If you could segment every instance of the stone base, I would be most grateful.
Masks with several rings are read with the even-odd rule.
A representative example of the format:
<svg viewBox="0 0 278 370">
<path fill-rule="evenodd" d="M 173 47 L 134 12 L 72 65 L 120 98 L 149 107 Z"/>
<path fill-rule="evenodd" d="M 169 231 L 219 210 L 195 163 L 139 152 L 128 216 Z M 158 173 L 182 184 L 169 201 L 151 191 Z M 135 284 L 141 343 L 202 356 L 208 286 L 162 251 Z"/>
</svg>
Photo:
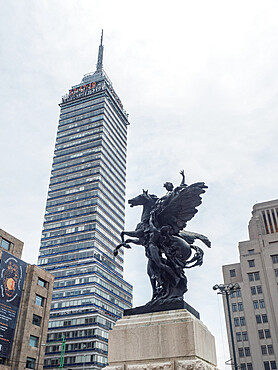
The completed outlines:
<svg viewBox="0 0 278 370">
<path fill-rule="evenodd" d="M 123 316 L 129 316 L 133 315 L 149 313 L 166 311 L 175 310 L 185 309 L 195 316 L 198 319 L 200 319 L 200 314 L 191 306 L 187 303 L 181 298 L 176 298 L 172 299 L 168 299 L 160 301 L 151 301 L 145 305 L 129 309 L 124 310 L 124 312 Z"/>
<path fill-rule="evenodd" d="M 105 367 L 105 370 L 217 370 L 215 366 L 207 363 L 201 360 L 182 360 L 184 361 L 168 362 L 149 363 L 143 364 L 124 364 L 117 366 L 109 366 Z"/>
<path fill-rule="evenodd" d="M 109 334 L 109 343 L 108 358 L 109 366 L 104 369 L 108 370 L 191 370 L 195 369 L 204 370 L 216 370 L 216 356 L 214 338 L 203 323 L 191 314 L 185 309 L 159 312 L 138 315 L 126 316 L 119 320 Z"/>
</svg>

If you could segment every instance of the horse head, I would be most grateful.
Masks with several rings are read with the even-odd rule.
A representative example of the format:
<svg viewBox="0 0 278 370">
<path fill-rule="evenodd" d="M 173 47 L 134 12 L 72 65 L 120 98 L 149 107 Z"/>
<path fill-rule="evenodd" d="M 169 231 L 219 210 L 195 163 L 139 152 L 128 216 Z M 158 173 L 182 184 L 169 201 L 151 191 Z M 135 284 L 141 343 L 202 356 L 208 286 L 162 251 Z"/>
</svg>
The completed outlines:
<svg viewBox="0 0 278 370">
<path fill-rule="evenodd" d="M 141 222 L 146 223 L 148 223 L 150 213 L 152 209 L 158 198 L 156 195 L 150 194 L 149 195 L 148 190 L 143 190 L 142 194 L 139 195 L 132 199 L 128 200 L 128 204 L 132 207 L 140 205 L 144 206 L 143 207 L 143 209 L 141 217 Z"/>
<path fill-rule="evenodd" d="M 156 201 L 159 198 L 155 195 L 151 194 L 148 193 L 148 190 L 144 190 L 143 188 L 142 194 L 140 194 L 137 196 L 129 200 L 128 199 L 128 204 L 132 207 L 140 205 L 146 205 L 150 204 L 153 205 Z"/>
</svg>

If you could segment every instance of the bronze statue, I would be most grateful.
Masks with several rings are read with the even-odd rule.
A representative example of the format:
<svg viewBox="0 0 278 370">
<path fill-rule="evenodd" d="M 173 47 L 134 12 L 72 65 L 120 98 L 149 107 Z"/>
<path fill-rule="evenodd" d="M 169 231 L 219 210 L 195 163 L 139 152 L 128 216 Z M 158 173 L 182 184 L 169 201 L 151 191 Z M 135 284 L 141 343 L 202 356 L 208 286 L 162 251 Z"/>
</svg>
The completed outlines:
<svg viewBox="0 0 278 370">
<path fill-rule="evenodd" d="M 146 256 L 148 259 L 147 272 L 149 276 L 153 292 L 152 299 L 146 306 L 162 305 L 166 305 L 170 302 L 183 299 L 183 295 L 187 290 L 187 279 L 184 273 L 184 269 L 202 265 L 204 252 L 201 248 L 193 244 L 197 238 L 201 241 L 208 247 L 212 246 L 209 240 L 206 236 L 184 230 L 188 221 L 192 219 L 197 212 L 197 208 L 201 203 L 201 194 L 205 193 L 206 185 L 202 182 L 195 183 L 191 185 L 186 185 L 185 180 L 184 171 L 179 172 L 182 176 L 181 184 L 175 188 L 172 183 L 166 182 L 164 185 L 168 193 L 160 198 L 143 190 L 142 194 L 128 201 L 131 207 L 142 205 L 143 210 L 140 222 L 136 227 L 135 231 L 123 231 L 121 234 L 122 243 L 116 247 L 114 254 L 117 255 L 119 247 L 131 248 L 129 244 L 131 243 L 144 246 Z M 132 238 L 125 239 L 125 235 Z M 196 252 L 192 257 L 192 251 Z"/>
</svg>

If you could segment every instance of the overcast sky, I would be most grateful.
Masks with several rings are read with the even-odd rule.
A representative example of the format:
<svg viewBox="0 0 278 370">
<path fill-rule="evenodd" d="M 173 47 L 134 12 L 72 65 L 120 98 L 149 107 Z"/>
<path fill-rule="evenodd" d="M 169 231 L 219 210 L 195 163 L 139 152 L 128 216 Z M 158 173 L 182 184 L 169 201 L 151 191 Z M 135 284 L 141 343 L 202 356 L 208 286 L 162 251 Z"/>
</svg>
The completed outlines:
<svg viewBox="0 0 278 370">
<path fill-rule="evenodd" d="M 278 96 L 278 1 L 226 1 L 221 0 L 185 1 L 112 1 L 1 0 L 0 26 L 1 40 L 1 85 L 0 227 L 25 242 L 23 260 L 35 264 L 37 259 L 58 120 L 61 97 L 87 73 L 95 69 L 101 29 L 104 28 L 104 67 L 130 116 L 128 150 L 127 199 L 136 196 L 144 188 L 160 196 L 165 193 L 162 186 L 165 181 L 180 183 L 179 169 L 185 168 L 188 183 L 204 181 L 209 187 L 198 213 L 188 225 L 188 230 L 203 233 L 212 240 L 212 250 L 205 250 L 205 261 L 203 266 L 188 271 L 189 291 L 184 298 L 200 312 L 202 321 L 216 337 L 218 365 L 221 370 L 228 369 L 223 363 L 229 359 L 221 300 L 212 289 L 213 284 L 222 282 L 221 265 L 238 261 L 237 243 L 248 238 L 247 227 L 254 203 L 278 198 L 277 144 Z M 125 277 L 134 287 L 134 305 L 144 304 L 151 298 L 143 248 L 136 247 L 126 252 Z M 127 209 L 126 228 L 133 229 L 139 220 L 141 209 Z"/>
</svg>

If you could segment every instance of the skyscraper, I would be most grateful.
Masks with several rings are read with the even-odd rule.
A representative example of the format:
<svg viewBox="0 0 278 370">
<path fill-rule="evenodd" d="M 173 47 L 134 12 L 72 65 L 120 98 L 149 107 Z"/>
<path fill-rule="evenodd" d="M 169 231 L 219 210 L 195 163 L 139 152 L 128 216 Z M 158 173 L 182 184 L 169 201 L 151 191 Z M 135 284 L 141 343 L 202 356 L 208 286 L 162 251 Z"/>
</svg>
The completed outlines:
<svg viewBox="0 0 278 370">
<path fill-rule="evenodd" d="M 48 369 L 57 369 L 63 349 L 61 342 L 64 335 L 65 341 L 64 368 L 85 369 L 95 369 L 105 366 L 107 362 L 107 344 L 108 332 L 118 318 L 122 315 L 123 309 L 131 307 L 132 287 L 123 280 L 123 251 L 116 258 L 113 254 L 113 250 L 120 241 L 119 236 L 124 224 L 124 215 L 127 137 L 128 116 L 108 77 L 103 69 L 103 53 L 102 34 L 98 55 L 96 71 L 85 75 L 80 84 L 73 86 L 62 99 L 60 115 L 41 242 L 38 264 L 55 276 L 47 345 L 44 367 Z"/>
<path fill-rule="evenodd" d="M 278 199 L 268 202 L 258 203 L 253 208 L 252 217 L 249 224 L 249 235 L 250 239 L 239 243 L 240 263 L 231 264 L 223 266 L 224 284 L 239 283 L 240 289 L 231 293 L 229 302 L 232 319 L 232 334 L 229 328 L 228 306 L 224 300 L 224 306 L 227 325 L 230 353 L 233 354 L 231 335 L 233 336 L 238 369 L 255 370 L 264 370 L 277 369 L 278 359 L 278 248 Z"/>
</svg>

